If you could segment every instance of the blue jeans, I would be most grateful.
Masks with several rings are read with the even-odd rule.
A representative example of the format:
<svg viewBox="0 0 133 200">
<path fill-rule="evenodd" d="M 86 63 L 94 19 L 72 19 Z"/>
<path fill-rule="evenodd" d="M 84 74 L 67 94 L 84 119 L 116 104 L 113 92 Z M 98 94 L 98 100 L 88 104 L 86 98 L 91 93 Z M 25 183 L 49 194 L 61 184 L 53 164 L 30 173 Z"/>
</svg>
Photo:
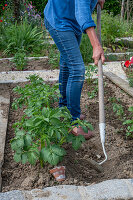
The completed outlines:
<svg viewBox="0 0 133 200">
<path fill-rule="evenodd" d="M 59 83 L 60 83 L 59 88 L 60 92 L 62 96 L 59 100 L 59 107 L 66 106 L 70 112 L 72 116 L 72 120 L 74 120 L 81 117 L 80 116 L 81 111 L 80 108 L 80 101 L 81 93 L 85 76 L 85 68 L 81 53 L 79 47 L 82 35 L 77 35 L 72 31 L 59 31 L 53 28 L 45 18 L 44 20 L 46 29 L 48 30 L 60 52 L 60 64 Z"/>
</svg>

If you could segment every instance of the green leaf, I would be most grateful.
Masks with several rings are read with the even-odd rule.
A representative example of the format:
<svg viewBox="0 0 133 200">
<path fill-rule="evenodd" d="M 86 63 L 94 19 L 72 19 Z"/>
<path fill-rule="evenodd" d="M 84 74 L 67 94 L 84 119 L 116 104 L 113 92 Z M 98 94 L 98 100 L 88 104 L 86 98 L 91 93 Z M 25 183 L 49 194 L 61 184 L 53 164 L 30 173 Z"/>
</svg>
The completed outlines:
<svg viewBox="0 0 133 200">
<path fill-rule="evenodd" d="M 55 153 L 57 155 L 62 157 L 62 156 L 66 155 L 66 153 L 65 149 L 62 148 L 56 145 L 53 145 L 51 148 L 54 154 Z"/>
<path fill-rule="evenodd" d="M 73 141 L 75 138 L 75 136 L 71 134 L 69 134 L 66 139 L 68 143 Z"/>
<path fill-rule="evenodd" d="M 54 129 L 52 129 L 50 128 L 48 132 L 48 134 L 51 138 L 52 137 L 54 133 Z M 52 126 L 52 128 L 53 128 L 53 127 Z"/>
<path fill-rule="evenodd" d="M 33 121 L 34 120 L 30 119 L 26 121 L 26 126 L 31 127 L 33 126 Z"/>
<path fill-rule="evenodd" d="M 94 129 L 92 125 L 93 124 L 87 123 L 87 128 L 88 126 L 89 130 L 93 131 Z"/>
<path fill-rule="evenodd" d="M 15 132 L 15 135 L 18 136 L 24 136 L 25 135 L 25 131 L 21 130 L 19 130 Z"/>
<path fill-rule="evenodd" d="M 61 150 L 58 149 L 54 146 L 53 146 L 49 148 L 44 148 L 42 149 L 40 154 L 42 159 L 46 162 L 48 162 L 52 165 L 57 165 L 59 161 L 61 156 L 60 156 L 56 154 L 65 155 L 65 150 L 59 149 Z"/>
<path fill-rule="evenodd" d="M 60 156 L 56 155 L 58 154 L 53 153 L 52 152 L 48 158 L 48 162 L 52 165 L 57 165 L 60 159 Z"/>
<path fill-rule="evenodd" d="M 14 138 L 11 142 L 11 146 L 12 150 L 16 151 L 18 148 L 17 144 L 17 140 L 15 139 Z"/>
<path fill-rule="evenodd" d="M 40 153 L 40 155 L 44 162 L 47 162 L 48 160 L 49 155 L 50 157 L 50 148 L 43 148 Z"/>
<path fill-rule="evenodd" d="M 21 154 L 19 154 L 15 153 L 14 155 L 14 159 L 16 162 L 20 162 L 21 160 Z"/>
<path fill-rule="evenodd" d="M 61 126 L 62 124 L 62 123 L 59 119 L 55 118 L 51 118 L 50 121 L 51 124 L 55 126 Z"/>
<path fill-rule="evenodd" d="M 42 117 L 36 117 L 33 121 L 33 126 L 39 126 L 43 121 Z"/>
<path fill-rule="evenodd" d="M 59 141 L 61 139 L 61 135 L 59 131 L 60 130 L 55 130 L 56 136 Z"/>
<path fill-rule="evenodd" d="M 28 160 L 31 165 L 35 165 L 37 160 L 38 160 L 38 158 L 35 152 L 28 152 Z"/>
<path fill-rule="evenodd" d="M 49 118 L 43 118 L 44 121 L 49 123 Z"/>
<path fill-rule="evenodd" d="M 24 142 L 25 146 L 30 146 L 32 142 L 32 138 L 31 135 L 30 135 L 27 133 L 24 138 Z"/>
<path fill-rule="evenodd" d="M 42 115 L 46 117 L 47 118 L 49 118 L 50 113 L 49 108 L 45 107 L 42 109 Z"/>
<path fill-rule="evenodd" d="M 28 160 L 27 153 L 23 153 L 22 156 L 22 164 L 25 164 Z"/>
<path fill-rule="evenodd" d="M 122 123 L 124 124 L 132 124 L 133 122 L 133 120 L 126 120 L 126 121 Z"/>
<path fill-rule="evenodd" d="M 20 149 L 17 149 L 15 150 L 17 154 L 22 154 L 22 152 L 23 150 L 19 148 Z"/>
<path fill-rule="evenodd" d="M 23 148 L 24 144 L 24 139 L 23 138 L 19 138 L 18 140 L 17 138 L 17 144 L 19 148 Z"/>
<path fill-rule="evenodd" d="M 81 134 L 80 136 L 76 136 L 75 138 L 76 139 L 72 141 L 72 147 L 76 150 L 78 150 L 80 147 L 83 141 L 84 143 L 85 139 Z"/>
<path fill-rule="evenodd" d="M 81 126 L 84 132 L 87 133 L 88 133 L 88 128 L 85 126 Z"/>
<path fill-rule="evenodd" d="M 131 106 L 131 108 L 130 106 L 128 110 L 132 112 L 133 112 L 133 106 Z"/>
</svg>

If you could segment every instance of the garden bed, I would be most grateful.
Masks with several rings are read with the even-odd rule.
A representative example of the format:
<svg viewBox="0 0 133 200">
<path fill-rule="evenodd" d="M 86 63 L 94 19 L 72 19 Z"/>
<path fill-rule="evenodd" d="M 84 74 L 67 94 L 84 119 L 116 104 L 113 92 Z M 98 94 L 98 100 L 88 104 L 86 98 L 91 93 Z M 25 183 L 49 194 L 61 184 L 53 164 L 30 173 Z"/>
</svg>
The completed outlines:
<svg viewBox="0 0 133 200">
<path fill-rule="evenodd" d="M 70 144 L 65 144 L 64 147 L 66 149 L 67 153 L 63 160 L 59 165 L 63 165 L 66 166 L 66 180 L 60 183 L 57 183 L 49 172 L 49 170 L 53 168 L 50 164 L 46 164 L 44 168 L 41 168 L 39 162 L 34 166 L 27 164 L 23 165 L 19 163 L 16 163 L 13 159 L 13 153 L 10 146 L 10 141 L 14 136 L 14 131 L 12 127 L 12 124 L 21 119 L 23 113 L 23 109 L 13 110 L 11 106 L 10 110 L 8 126 L 6 144 L 4 160 L 4 164 L 2 170 L 2 192 L 13 190 L 21 189 L 29 190 L 35 188 L 42 188 L 61 184 L 78 185 L 87 185 L 100 182 L 106 180 L 117 178 L 133 178 L 133 159 L 132 161 L 133 153 L 133 140 L 126 137 L 126 128 L 118 118 L 113 111 L 112 100 L 110 100 L 110 97 L 114 99 L 120 99 L 120 103 L 123 107 L 124 113 L 125 118 L 130 116 L 130 112 L 128 111 L 128 107 L 133 105 L 133 99 L 129 96 L 107 79 L 105 79 L 105 89 L 106 133 L 106 149 L 108 156 L 108 161 L 103 165 L 104 169 L 104 173 L 99 173 L 92 168 L 86 161 L 82 161 L 82 158 L 86 155 L 95 160 L 99 162 L 104 159 L 99 137 L 98 110 L 98 96 L 90 100 L 87 93 L 92 90 L 85 81 L 82 93 L 81 103 L 82 113 L 86 115 L 86 120 L 90 122 L 94 126 L 95 130 L 94 131 L 95 137 L 94 137 L 82 144 L 81 148 L 76 152 L 73 149 Z M 14 99 L 17 95 L 12 92 L 12 88 L 16 87 L 16 84 L 8 85 L 11 96 L 11 105 Z M 26 83 L 20 83 L 19 85 L 24 86 Z"/>
<path fill-rule="evenodd" d="M 48 70 L 52 69 L 52 66 L 48 63 L 48 59 L 44 58 L 45 59 L 41 58 L 43 59 L 36 59 L 28 60 L 27 65 L 25 66 L 23 71 L 27 71 L 42 70 L 46 69 Z M 7 60 L 0 60 L 0 72 L 16 71 L 18 71 L 18 70 L 15 66 L 15 65 L 12 61 L 5 59 Z"/>
</svg>

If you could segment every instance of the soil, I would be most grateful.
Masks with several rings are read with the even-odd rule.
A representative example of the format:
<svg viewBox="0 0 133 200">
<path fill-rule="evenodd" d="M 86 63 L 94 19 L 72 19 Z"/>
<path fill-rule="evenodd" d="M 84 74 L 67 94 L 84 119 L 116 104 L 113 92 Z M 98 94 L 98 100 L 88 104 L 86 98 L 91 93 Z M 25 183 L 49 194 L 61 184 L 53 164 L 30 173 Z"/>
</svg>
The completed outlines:
<svg viewBox="0 0 133 200">
<path fill-rule="evenodd" d="M 28 71 L 41 70 L 48 69 L 46 70 L 51 70 L 53 69 L 52 64 L 51 66 L 48 62 L 48 59 L 31 59 L 33 60 L 28 60 L 27 64 L 24 68 L 23 71 Z M 0 60 L 0 72 L 16 71 L 19 71 L 15 66 L 13 62 L 9 60 L 5 59 L 7 60 Z"/>
<path fill-rule="evenodd" d="M 70 144 L 65 144 L 64 147 L 66 149 L 67 153 L 63 160 L 58 166 L 62 165 L 66 167 L 66 180 L 61 182 L 56 182 L 53 176 L 48 171 L 53 168 L 51 165 L 47 164 L 41 169 L 39 162 L 34 166 L 27 164 L 23 165 L 19 163 L 16 163 L 13 159 L 13 153 L 10 146 L 10 141 L 14 136 L 14 131 L 12 127 L 13 123 L 21 119 L 23 112 L 23 108 L 19 109 L 16 111 L 10 107 L 8 126 L 7 132 L 6 145 L 4 159 L 4 163 L 2 169 L 2 191 L 4 192 L 12 190 L 24 190 L 22 189 L 29 190 L 35 188 L 42 188 L 50 186 L 64 185 L 88 185 L 111 179 L 129 178 L 133 178 L 133 142 L 132 138 L 126 138 L 126 131 L 124 126 L 117 116 L 113 113 L 112 103 L 108 98 L 113 97 L 120 98 L 124 111 L 124 114 L 127 119 L 130 115 L 128 108 L 129 106 L 133 106 L 133 99 L 125 93 L 119 88 L 107 79 L 105 79 L 105 105 L 106 127 L 106 142 L 105 146 L 107 153 L 108 157 L 108 161 L 103 164 L 104 172 L 100 173 L 91 167 L 88 162 L 81 159 L 87 156 L 92 159 L 98 162 L 102 161 L 104 158 L 99 136 L 98 109 L 98 97 L 92 98 L 94 99 L 89 99 L 88 95 L 88 91 L 92 90 L 85 81 L 82 92 L 81 103 L 81 107 L 82 113 L 86 115 L 86 120 L 90 122 L 95 127 L 94 133 L 94 137 L 84 143 L 78 151 L 74 151 Z M 18 84 L 11 84 L 6 85 L 6 89 L 10 90 L 11 100 L 11 104 L 17 95 L 13 93 L 12 89 L 17 85 L 25 86 L 25 83 L 20 83 Z M 4 87 L 0 89 L 4 89 Z"/>
</svg>

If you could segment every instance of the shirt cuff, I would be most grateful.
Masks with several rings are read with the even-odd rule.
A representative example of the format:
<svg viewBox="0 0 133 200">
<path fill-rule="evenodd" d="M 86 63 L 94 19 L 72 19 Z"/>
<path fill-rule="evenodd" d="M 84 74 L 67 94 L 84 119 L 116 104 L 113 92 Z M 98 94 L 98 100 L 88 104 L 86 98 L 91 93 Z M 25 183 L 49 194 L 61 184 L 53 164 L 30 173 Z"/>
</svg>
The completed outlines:
<svg viewBox="0 0 133 200">
<path fill-rule="evenodd" d="M 83 33 L 87 33 L 85 31 L 87 28 L 94 27 L 95 29 L 96 25 L 94 22 L 95 21 L 90 21 L 92 22 L 86 22 L 82 25 L 81 29 Z"/>
</svg>

